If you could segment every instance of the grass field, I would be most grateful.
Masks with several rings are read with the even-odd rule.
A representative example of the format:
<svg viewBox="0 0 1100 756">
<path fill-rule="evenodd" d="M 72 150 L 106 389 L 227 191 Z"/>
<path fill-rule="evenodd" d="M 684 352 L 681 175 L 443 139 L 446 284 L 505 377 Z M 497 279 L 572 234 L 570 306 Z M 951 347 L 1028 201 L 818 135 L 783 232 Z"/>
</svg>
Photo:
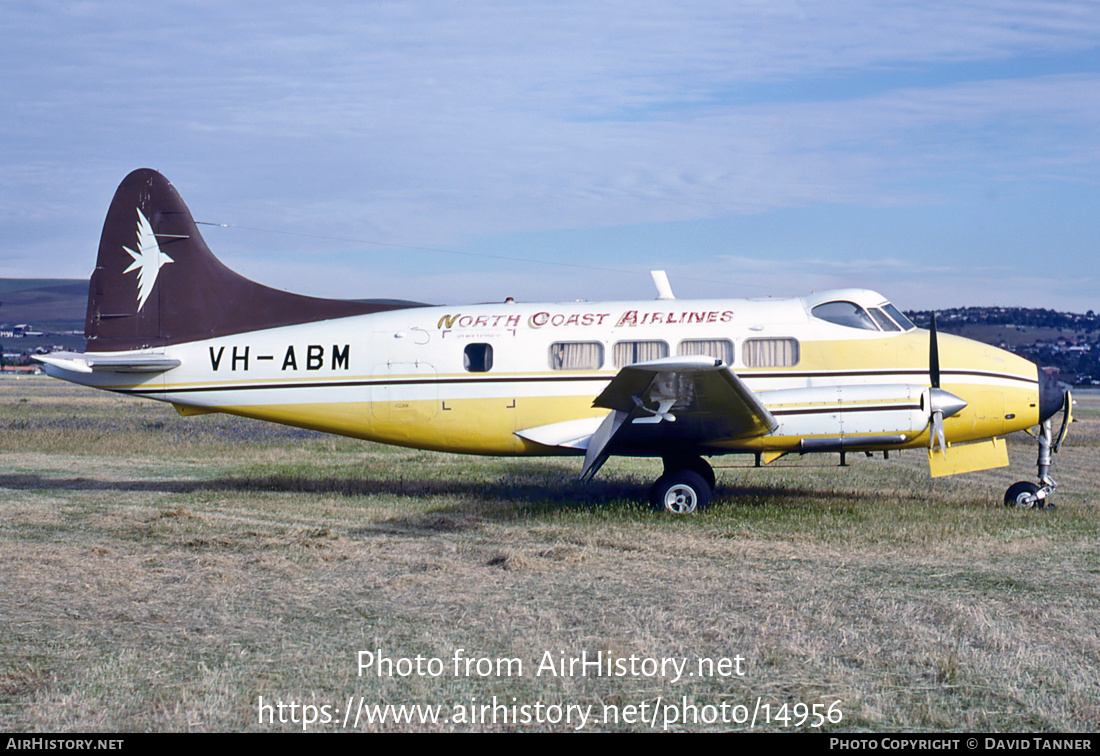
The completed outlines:
<svg viewBox="0 0 1100 756">
<path fill-rule="evenodd" d="M 0 729 L 7 731 L 303 730 L 302 716 L 337 720 L 308 726 L 311 731 L 341 730 L 350 699 L 362 730 L 577 729 L 600 730 L 815 729 L 850 731 L 1097 731 L 1100 727 L 1100 397 L 1081 395 L 1072 434 L 1056 460 L 1056 511 L 1018 511 L 999 504 L 1009 483 L 1034 477 L 1035 443 L 1023 437 L 1010 443 L 1012 468 L 932 481 L 922 452 L 872 459 L 851 455 L 844 469 L 833 455 L 782 460 L 774 469 L 748 470 L 740 458 L 721 458 L 716 503 L 709 512 L 678 520 L 640 506 L 659 462 L 613 459 L 589 487 L 574 483 L 580 460 L 470 458 L 377 446 L 219 415 L 183 419 L 168 406 L 97 393 L 44 378 L 0 381 Z M 438 706 L 438 723 L 367 723 L 360 704 Z M 625 664 L 626 675 L 560 674 L 556 662 L 581 655 Z M 361 650 L 393 661 L 392 674 L 358 674 Z M 682 676 L 645 665 L 660 659 L 688 660 Z"/>
</svg>

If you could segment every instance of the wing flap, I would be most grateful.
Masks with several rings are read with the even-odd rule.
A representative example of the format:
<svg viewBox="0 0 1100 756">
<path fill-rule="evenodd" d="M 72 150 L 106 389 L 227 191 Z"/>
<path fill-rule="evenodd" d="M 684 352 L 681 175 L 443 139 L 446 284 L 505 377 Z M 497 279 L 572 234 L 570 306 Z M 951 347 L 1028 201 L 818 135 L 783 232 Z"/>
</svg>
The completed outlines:
<svg viewBox="0 0 1100 756">
<path fill-rule="evenodd" d="M 612 451 L 611 443 L 618 434 L 629 417 L 629 413 L 613 410 L 605 418 L 596 432 L 588 441 L 584 465 L 580 478 L 583 483 L 591 479 L 609 457 Z"/>
<path fill-rule="evenodd" d="M 566 421 L 517 431 L 516 435 L 527 440 L 547 446 L 577 449 L 586 449 L 590 438 L 597 430 L 602 422 L 602 418 L 587 418 L 583 419 Z"/>
</svg>

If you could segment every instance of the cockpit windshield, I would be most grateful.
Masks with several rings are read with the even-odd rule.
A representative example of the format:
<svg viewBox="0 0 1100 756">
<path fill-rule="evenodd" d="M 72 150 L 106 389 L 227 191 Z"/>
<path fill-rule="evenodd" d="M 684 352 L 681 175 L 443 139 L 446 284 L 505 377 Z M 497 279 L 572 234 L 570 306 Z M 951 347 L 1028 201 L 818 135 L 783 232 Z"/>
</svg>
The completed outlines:
<svg viewBox="0 0 1100 756">
<path fill-rule="evenodd" d="M 865 308 L 854 302 L 844 300 L 824 303 L 811 308 L 813 316 L 830 323 L 863 330 L 888 332 L 907 331 L 915 328 L 915 325 L 890 303 L 885 303 L 877 307 Z"/>
<path fill-rule="evenodd" d="M 875 323 L 865 310 L 857 304 L 847 301 L 836 301 L 818 305 L 812 309 L 812 313 L 815 317 L 837 325 L 873 331 L 879 330 Z"/>
</svg>

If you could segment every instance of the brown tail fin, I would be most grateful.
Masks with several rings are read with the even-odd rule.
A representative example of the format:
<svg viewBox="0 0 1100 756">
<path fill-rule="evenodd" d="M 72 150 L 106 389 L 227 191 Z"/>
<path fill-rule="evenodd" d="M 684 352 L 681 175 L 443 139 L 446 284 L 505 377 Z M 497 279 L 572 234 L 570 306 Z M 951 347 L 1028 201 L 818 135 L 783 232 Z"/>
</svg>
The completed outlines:
<svg viewBox="0 0 1100 756">
<path fill-rule="evenodd" d="M 102 232 L 96 267 L 91 277 L 85 331 L 88 352 L 121 351 L 188 342 L 236 333 L 401 308 L 395 305 L 306 297 L 257 284 L 230 270 L 213 255 L 202 238 L 188 208 L 170 182 L 154 170 L 138 169 L 125 178 L 114 195 Z"/>
</svg>

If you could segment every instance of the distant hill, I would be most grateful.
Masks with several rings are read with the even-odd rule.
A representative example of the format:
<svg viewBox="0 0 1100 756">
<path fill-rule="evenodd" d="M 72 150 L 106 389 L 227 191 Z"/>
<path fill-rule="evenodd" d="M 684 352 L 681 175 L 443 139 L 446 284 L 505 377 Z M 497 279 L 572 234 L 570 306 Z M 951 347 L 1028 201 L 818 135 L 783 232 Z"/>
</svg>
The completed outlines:
<svg viewBox="0 0 1100 756">
<path fill-rule="evenodd" d="M 12 325 L 28 323 L 41 330 L 83 330 L 88 292 L 88 281 L 77 279 L 0 279 L 0 324 Z"/>
<path fill-rule="evenodd" d="M 936 311 L 938 329 L 1012 351 L 1046 368 L 1056 368 L 1060 381 L 1081 386 L 1100 385 L 1100 317 L 1091 310 L 1084 314 L 1067 313 L 1044 309 L 999 307 L 960 307 Z M 905 313 L 919 326 L 927 328 L 931 317 L 929 310 Z"/>
</svg>

